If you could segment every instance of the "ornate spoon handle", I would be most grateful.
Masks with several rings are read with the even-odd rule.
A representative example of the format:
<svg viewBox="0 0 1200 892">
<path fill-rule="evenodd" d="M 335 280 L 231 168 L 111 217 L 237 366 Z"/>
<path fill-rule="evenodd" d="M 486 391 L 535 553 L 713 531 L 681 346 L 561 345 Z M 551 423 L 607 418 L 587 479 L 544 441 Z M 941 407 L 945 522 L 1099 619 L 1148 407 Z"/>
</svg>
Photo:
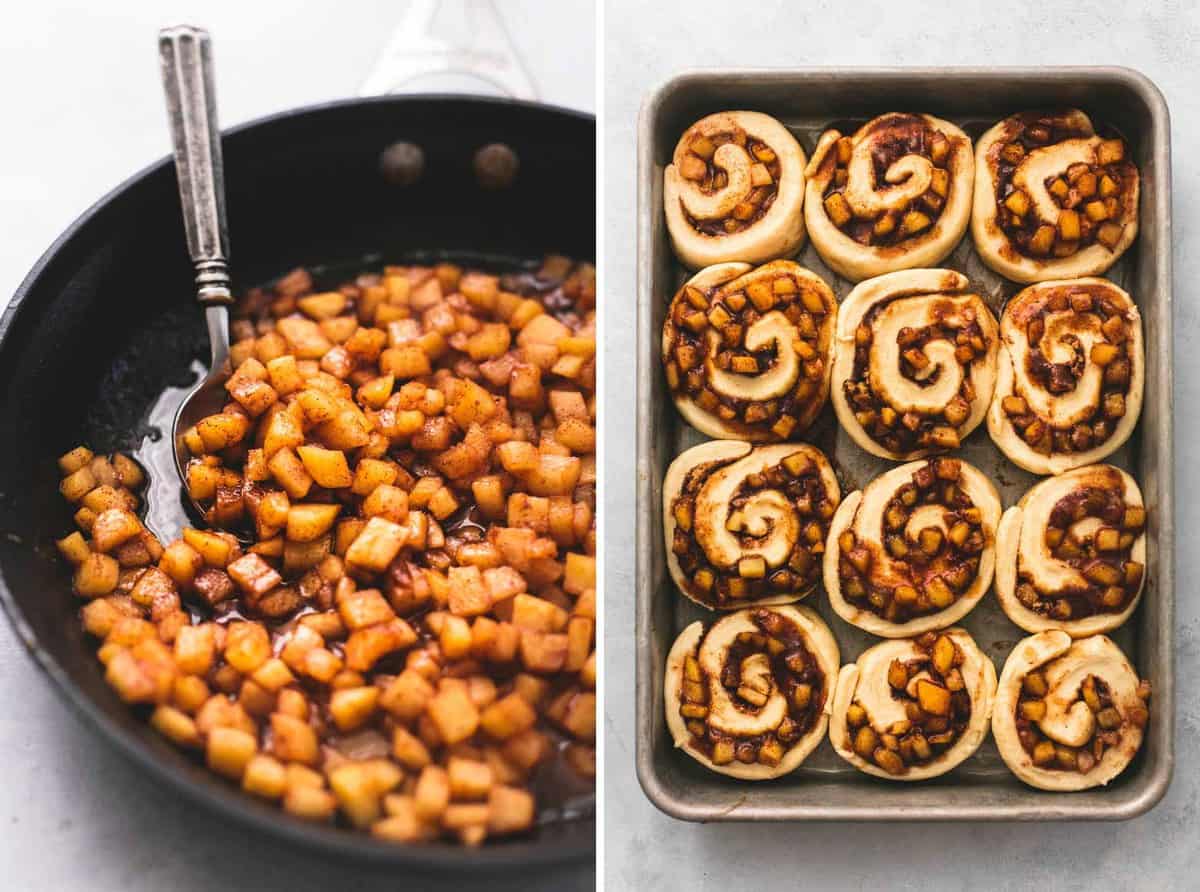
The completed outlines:
<svg viewBox="0 0 1200 892">
<path fill-rule="evenodd" d="M 210 38 L 205 30 L 190 26 L 177 26 L 160 31 L 159 39 L 161 66 L 189 253 L 195 267 L 198 300 L 205 306 L 232 304 L 228 267 L 228 239 L 225 209 L 222 154 L 217 119 Z"/>
</svg>

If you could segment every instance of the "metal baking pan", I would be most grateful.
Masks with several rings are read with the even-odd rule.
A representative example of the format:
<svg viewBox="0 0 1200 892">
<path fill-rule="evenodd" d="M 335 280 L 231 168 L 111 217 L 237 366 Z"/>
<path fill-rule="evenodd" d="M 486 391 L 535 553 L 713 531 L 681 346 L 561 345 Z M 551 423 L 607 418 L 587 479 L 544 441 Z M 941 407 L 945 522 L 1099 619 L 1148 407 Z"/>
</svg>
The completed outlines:
<svg viewBox="0 0 1200 892">
<path fill-rule="evenodd" d="M 1021 68 L 831 69 L 700 71 L 677 76 L 652 93 L 643 106 L 639 129 L 637 545 L 637 773 L 653 804 L 674 817 L 693 821 L 932 820 L 1118 820 L 1145 813 L 1163 797 L 1171 779 L 1174 757 L 1174 562 L 1170 148 L 1168 111 L 1159 90 L 1143 75 L 1124 68 Z M 785 122 L 810 154 L 821 131 L 836 123 L 842 130 L 886 111 L 925 111 L 956 122 L 974 139 L 996 121 L 1022 109 L 1079 106 L 1098 124 L 1114 127 L 1126 138 L 1142 174 L 1140 237 L 1107 276 L 1134 295 L 1144 319 L 1147 364 L 1144 407 L 1134 438 L 1110 460 L 1130 470 L 1140 482 L 1149 511 L 1147 587 L 1138 611 L 1114 637 L 1153 686 L 1152 720 L 1138 758 L 1109 787 L 1071 794 L 1042 792 L 1025 786 L 1007 770 L 990 738 L 967 762 L 937 780 L 911 784 L 876 780 L 843 763 L 826 740 L 797 771 L 770 782 L 740 782 L 709 771 L 675 749 L 663 717 L 663 678 L 666 655 L 677 633 L 694 619 L 714 617 L 677 594 L 666 569 L 661 516 L 661 484 L 666 467 L 679 452 L 705 439 L 680 420 L 667 393 L 659 356 L 661 328 L 668 302 L 686 275 L 670 248 L 662 207 L 662 175 L 680 135 L 694 120 L 716 111 L 746 108 L 766 112 Z M 863 452 L 839 429 L 830 406 L 806 437 L 831 456 L 846 494 L 893 465 Z M 1036 480 L 1000 455 L 981 424 L 958 453 L 993 478 L 1007 508 Z M 1016 642 L 1026 634 L 1007 619 L 990 592 L 962 623 L 999 668 Z M 1004 301 L 1021 288 L 983 267 L 968 235 L 943 265 L 964 272 L 999 316 Z M 820 588 L 804 602 L 820 611 L 838 639 L 844 664 L 877 640 L 835 617 Z M 807 243 L 798 260 L 824 277 L 842 300 L 852 285 L 831 272 Z"/>
</svg>

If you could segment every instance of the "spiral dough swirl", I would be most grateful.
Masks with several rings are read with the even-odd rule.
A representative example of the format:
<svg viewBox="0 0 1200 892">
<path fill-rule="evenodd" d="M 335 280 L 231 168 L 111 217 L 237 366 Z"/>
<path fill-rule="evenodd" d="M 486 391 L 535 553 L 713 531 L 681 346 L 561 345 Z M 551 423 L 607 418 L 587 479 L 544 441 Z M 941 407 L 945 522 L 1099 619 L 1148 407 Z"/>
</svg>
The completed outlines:
<svg viewBox="0 0 1200 892">
<path fill-rule="evenodd" d="M 769 779 L 794 770 L 823 739 L 828 722 L 829 704 L 840 658 L 834 637 L 816 613 L 803 607 L 786 607 L 745 609 L 721 618 L 706 631 L 702 622 L 693 623 L 681 633 L 669 653 L 665 676 L 665 709 L 668 726 L 677 746 L 713 771 L 747 780 Z"/>
<path fill-rule="evenodd" d="M 1145 529 L 1147 514 L 1139 488 L 1131 476 L 1112 465 L 1090 465 L 1041 481 L 1003 515 L 997 535 L 996 588 L 1002 607 L 1013 622 L 1031 633 L 1058 627 L 1077 638 L 1118 628 L 1135 610 L 1145 582 Z"/>
<path fill-rule="evenodd" d="M 783 604 L 805 597 L 816 584 L 829 523 L 841 498 L 835 474 L 821 451 L 807 444 L 781 444 L 755 448 L 741 441 L 710 441 L 683 452 L 669 467 L 663 484 L 665 529 L 669 569 L 676 584 L 686 596 L 707 607 L 728 610 L 752 604 Z"/>
<path fill-rule="evenodd" d="M 992 483 L 976 468 L 958 459 L 942 458 L 905 464 L 887 472 L 844 499 L 830 526 L 824 561 L 824 582 L 832 607 L 846 621 L 878 636 L 900 638 L 950 626 L 971 610 L 990 586 L 995 560 L 995 535 L 1000 516 L 1000 500 Z"/>
<path fill-rule="evenodd" d="M 904 460 L 956 448 L 983 419 L 992 396 L 996 375 L 999 339 L 996 321 L 980 296 L 968 292 L 968 279 L 955 271 L 930 269 L 891 273 L 859 284 L 839 307 L 832 386 L 833 402 L 841 425 L 861 447 L 875 455 L 894 460 Z"/>
<path fill-rule="evenodd" d="M 855 663 L 843 667 L 839 673 L 830 720 L 830 739 L 839 755 L 864 772 L 883 778 L 911 781 L 922 780 L 945 773 L 973 754 L 986 736 L 997 684 L 994 666 L 964 629 L 952 628 L 939 633 L 926 633 L 918 638 L 887 641 L 865 650 Z"/>
<path fill-rule="evenodd" d="M 664 171 L 664 203 L 668 227 L 677 257 L 693 270 L 725 261 L 761 262 L 795 254 L 804 239 L 803 215 L 805 153 L 786 127 L 770 116 L 756 112 L 734 111 L 710 115 L 693 124 L 680 138 L 671 163 Z"/>
<path fill-rule="evenodd" d="M 828 266 L 854 282 L 897 270 L 936 265 L 949 255 L 965 232 L 970 216 L 975 167 L 970 139 L 955 124 L 927 115 L 890 113 L 873 119 L 849 137 L 833 129 L 822 134 L 808 166 L 805 218 L 814 246 Z"/>
<path fill-rule="evenodd" d="M 669 308 L 663 330 L 662 353 L 667 383 L 679 411 L 690 424 L 708 436 L 755 441 L 784 441 L 804 431 L 818 415 L 828 395 L 837 304 L 832 291 L 817 275 L 790 261 L 775 261 L 756 268 L 742 263 L 717 264 L 696 274 L 678 291 Z"/>
<path fill-rule="evenodd" d="M 1017 465 L 1036 474 L 1054 474 L 1102 460 L 1126 442 L 1137 422 L 1143 398 L 1144 353 L 1140 314 L 1130 295 L 1105 279 L 1089 278 L 1033 284 L 1013 297 L 1005 308 L 1000 327 L 1002 346 L 994 398 L 988 413 L 988 431 L 999 448 Z"/>
<path fill-rule="evenodd" d="M 1102 274 L 1111 267 L 1136 237 L 1139 194 L 1139 174 L 1122 139 L 1096 136 L 1091 120 L 1082 111 L 1070 109 L 1051 113 L 1021 113 L 1001 121 L 980 138 L 976 150 L 976 180 L 971 227 L 976 248 L 985 263 L 1000 274 L 1019 282 L 1033 282 Z"/>
<path fill-rule="evenodd" d="M 1149 715 L 1150 686 L 1140 678 L 1118 646 L 1102 634 L 1075 640 L 1062 630 L 1046 630 L 1017 643 L 1001 673 L 992 723 L 993 735 L 1002 758 L 1017 777 L 1033 787 L 1054 791 L 1077 791 L 1107 784 L 1125 769 L 1141 745 Z"/>
</svg>

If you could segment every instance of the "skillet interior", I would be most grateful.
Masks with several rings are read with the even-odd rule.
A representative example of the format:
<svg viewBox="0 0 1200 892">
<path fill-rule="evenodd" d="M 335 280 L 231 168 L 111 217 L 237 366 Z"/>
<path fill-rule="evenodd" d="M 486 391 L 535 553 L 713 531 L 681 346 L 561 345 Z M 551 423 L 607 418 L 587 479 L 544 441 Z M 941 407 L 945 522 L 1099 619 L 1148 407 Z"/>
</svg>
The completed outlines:
<svg viewBox="0 0 1200 892">
<path fill-rule="evenodd" d="M 0 324 L 0 597 L 21 638 L 69 701 L 142 765 L 217 809 L 298 842 L 361 858 L 391 860 L 429 868 L 526 867 L 593 856 L 595 818 L 548 824 L 530 838 L 490 844 L 475 852 L 442 843 L 410 848 L 376 843 L 367 836 L 303 823 L 237 792 L 162 740 L 110 690 L 76 618 L 79 602 L 69 593 L 69 576 L 52 543 L 71 529 L 70 513 L 58 493 L 54 457 L 82 441 L 98 450 L 131 449 L 141 441 L 140 422 L 163 385 L 187 383 L 191 359 L 207 356 L 202 314 L 195 304 L 173 170 L 166 159 L 130 179 L 95 205 L 49 249 L 20 287 Z M 549 251 L 589 260 L 595 253 L 595 128 L 592 116 L 506 100 L 427 96 L 348 101 L 289 112 L 236 128 L 223 139 L 235 286 L 257 285 L 301 264 L 350 262 L 371 254 L 397 260 L 424 249 L 534 259 Z M 475 149 L 492 141 L 510 144 L 521 161 L 514 187 L 493 193 L 478 188 L 470 166 Z M 378 173 L 379 151 L 398 138 L 414 141 L 426 151 L 425 177 L 411 187 L 388 186 Z"/>
</svg>

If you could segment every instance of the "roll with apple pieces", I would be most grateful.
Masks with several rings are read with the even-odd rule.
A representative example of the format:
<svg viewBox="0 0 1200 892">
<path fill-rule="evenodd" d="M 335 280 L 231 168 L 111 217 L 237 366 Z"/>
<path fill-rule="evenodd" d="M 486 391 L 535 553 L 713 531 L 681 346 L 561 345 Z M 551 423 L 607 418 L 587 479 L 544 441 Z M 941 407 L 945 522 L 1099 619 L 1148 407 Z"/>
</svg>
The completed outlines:
<svg viewBox="0 0 1200 892">
<path fill-rule="evenodd" d="M 731 111 L 712 114 L 696 122 L 682 135 L 664 172 L 664 205 L 668 229 L 676 255 L 685 266 L 696 269 L 728 261 L 758 263 L 795 254 L 804 240 L 805 154 L 799 143 L 780 122 L 765 114 L 749 111 Z"/>
<path fill-rule="evenodd" d="M 1150 683 L 1141 679 L 1120 648 L 1103 634 L 1075 640 L 1062 630 L 1045 630 L 1020 641 L 1010 654 L 1001 673 L 992 722 L 993 737 L 1007 766 L 1023 782 L 1039 789 L 1062 792 L 1077 791 L 1106 785 L 1126 769 L 1141 746 L 1149 719 Z"/>
<path fill-rule="evenodd" d="M 945 457 L 909 463 L 889 470 L 843 500 L 830 525 L 824 560 L 824 583 L 832 608 L 846 621 L 875 635 L 892 638 L 907 637 L 952 625 L 974 608 L 991 584 L 995 560 L 996 533 L 1002 507 L 994 485 L 980 470 L 959 459 Z"/>
<path fill-rule="evenodd" d="M 995 667 L 964 629 L 951 628 L 938 633 L 929 632 L 917 638 L 885 641 L 864 651 L 855 663 L 842 667 L 837 680 L 830 721 L 830 739 L 838 755 L 863 772 L 888 780 L 922 781 L 946 773 L 974 753 L 987 735 L 997 684 Z"/>
<path fill-rule="evenodd" d="M 724 616 L 706 629 L 702 622 L 694 622 L 679 635 L 667 658 L 664 699 L 667 724 L 677 747 L 710 770 L 744 780 L 762 780 L 777 777 L 796 769 L 823 740 L 828 722 L 829 706 L 840 658 L 837 645 L 827 626 L 814 611 L 803 607 L 781 606 L 746 609 Z"/>
<path fill-rule="evenodd" d="M 756 441 L 781 441 L 798 437 L 813 423 L 828 397 L 837 301 L 831 289 L 819 276 L 791 261 L 775 261 L 756 268 L 742 263 L 726 263 L 706 268 L 687 281 L 672 300 L 664 324 L 661 347 L 667 385 L 678 410 L 691 426 L 712 437 Z"/>
<path fill-rule="evenodd" d="M 1039 283 L 1022 290 L 1006 304 L 1000 326 L 1002 344 L 995 391 L 988 413 L 988 431 L 994 442 L 1016 465 L 1039 475 L 1057 474 L 1106 459 L 1129 439 L 1136 425 L 1143 401 L 1145 362 L 1141 319 L 1137 306 L 1125 291 L 1105 279 L 1090 278 Z"/>
<path fill-rule="evenodd" d="M 1123 624 L 1137 607 L 1145 584 L 1147 511 L 1137 482 L 1123 470 L 1110 465 L 1090 465 L 1042 481 L 1030 489 L 1017 504 L 1005 511 L 997 535 L 996 589 L 1001 606 L 1012 621 L 1029 633 L 1058 628 L 1077 638 L 1112 630 Z"/>
<path fill-rule="evenodd" d="M 999 326 L 984 300 L 970 290 L 968 278 L 953 270 L 923 269 L 886 274 L 857 285 L 839 307 L 831 393 L 840 424 L 865 451 L 899 462 L 958 448 L 986 416 L 996 380 L 999 349 Z"/>
<path fill-rule="evenodd" d="M 1137 234 L 1140 178 L 1125 139 L 1098 136 L 1089 117 L 1075 108 L 1056 111 L 1018 113 L 994 125 L 977 142 L 975 189 L 971 226 L 975 248 L 984 262 L 1001 276 L 1026 283 L 1104 274 L 1130 246 Z"/>
<path fill-rule="evenodd" d="M 752 605 L 777 605 L 802 599 L 812 591 L 818 581 L 827 532 L 840 500 L 840 488 L 834 471 L 821 451 L 806 444 L 783 444 L 755 447 L 740 441 L 709 441 L 685 451 L 669 466 L 663 485 L 664 526 L 669 572 L 682 594 L 710 609 L 729 610 Z"/>
<path fill-rule="evenodd" d="M 890 113 L 874 118 L 848 137 L 833 129 L 822 134 L 806 169 L 807 182 L 804 215 L 812 242 L 823 260 L 837 273 L 854 282 L 903 269 L 936 266 L 950 254 L 966 231 L 971 214 L 975 169 L 970 138 L 956 125 L 927 114 Z"/>
</svg>

